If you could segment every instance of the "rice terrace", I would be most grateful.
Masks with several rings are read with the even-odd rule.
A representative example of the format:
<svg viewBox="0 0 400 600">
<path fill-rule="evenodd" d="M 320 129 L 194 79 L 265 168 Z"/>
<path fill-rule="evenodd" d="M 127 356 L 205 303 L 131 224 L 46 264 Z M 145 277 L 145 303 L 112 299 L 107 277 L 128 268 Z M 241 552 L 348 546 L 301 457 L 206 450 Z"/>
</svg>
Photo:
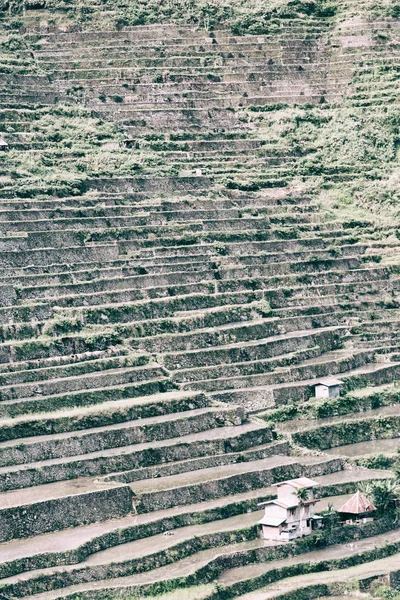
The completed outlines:
<svg viewBox="0 0 400 600">
<path fill-rule="evenodd" d="M 0 600 L 400 600 L 400 0 L 0 0 Z"/>
</svg>

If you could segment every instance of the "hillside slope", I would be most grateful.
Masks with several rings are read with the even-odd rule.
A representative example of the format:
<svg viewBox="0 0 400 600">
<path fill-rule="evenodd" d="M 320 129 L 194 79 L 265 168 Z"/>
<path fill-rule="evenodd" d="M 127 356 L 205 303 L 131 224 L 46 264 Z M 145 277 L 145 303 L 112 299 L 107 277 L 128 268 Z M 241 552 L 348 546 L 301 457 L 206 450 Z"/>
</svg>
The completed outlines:
<svg viewBox="0 0 400 600">
<path fill-rule="evenodd" d="M 393 522 L 381 518 L 368 527 L 341 529 L 314 541 L 270 549 L 258 538 L 259 501 L 273 496 L 275 482 L 301 474 L 319 479 L 322 509 L 372 481 L 389 481 L 400 436 L 399 402 L 400 344 L 399 77 L 400 6 L 394 2 L 312 1 L 212 2 L 2 1 L 0 27 L 0 135 L 9 146 L 0 156 L 0 592 L 10 599 L 161 597 L 166 600 L 233 598 L 309 598 L 345 592 L 347 582 L 394 573 L 400 544 Z M 314 383 L 331 373 L 344 381 L 343 397 L 335 401 L 315 402 Z M 330 570 L 329 580 L 315 573 Z"/>
</svg>

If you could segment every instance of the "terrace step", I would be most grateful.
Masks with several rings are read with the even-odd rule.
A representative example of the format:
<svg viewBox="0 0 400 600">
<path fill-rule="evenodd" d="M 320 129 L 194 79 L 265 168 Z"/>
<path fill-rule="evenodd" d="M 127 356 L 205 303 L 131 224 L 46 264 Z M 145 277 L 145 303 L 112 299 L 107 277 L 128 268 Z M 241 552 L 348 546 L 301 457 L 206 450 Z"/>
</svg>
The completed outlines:
<svg viewBox="0 0 400 600">
<path fill-rule="evenodd" d="M 360 366 L 346 370 L 339 370 L 326 373 L 323 376 L 334 374 L 340 379 L 347 380 L 346 384 L 350 388 L 359 386 L 361 381 L 363 385 L 378 385 L 391 382 L 397 380 L 400 367 L 400 362 L 374 363 L 369 360 L 365 360 Z M 313 387 L 316 382 L 316 378 L 285 384 L 278 385 L 274 387 L 274 398 L 277 405 L 286 404 L 289 397 L 295 402 L 307 400 L 312 396 Z M 375 352 L 379 353 L 378 347 Z"/>
<path fill-rule="evenodd" d="M 187 506 L 178 506 L 161 511 L 129 516 L 72 528 L 64 531 L 62 536 L 58 533 L 49 533 L 22 540 L 14 540 L 0 544 L 0 560 L 2 576 L 10 576 L 7 565 L 14 569 L 31 570 L 42 566 L 41 557 L 47 557 L 44 565 L 57 564 L 61 553 L 65 558 L 69 553 L 79 551 L 79 555 L 96 556 L 97 549 L 118 547 L 124 538 L 112 538 L 109 534 L 119 531 L 125 532 L 129 536 L 132 529 L 140 528 L 135 539 L 141 539 L 149 535 L 150 524 L 153 523 L 155 533 L 178 529 L 185 525 L 196 525 L 199 521 L 206 523 L 223 518 L 226 510 L 228 514 L 241 514 L 248 509 L 254 514 L 261 499 L 272 498 L 275 492 L 274 487 L 253 490 L 232 496 L 228 496 Z M 359 469 L 347 470 L 319 477 L 320 489 L 324 491 L 324 496 L 334 493 L 350 493 L 358 482 L 391 478 L 391 474 L 386 471 Z M 26 556 L 26 562 L 20 562 Z M 100 540 L 107 540 L 105 545 Z M 80 557 L 75 562 L 80 562 Z"/>
<path fill-rule="evenodd" d="M 335 546 L 322 550 L 312 552 L 308 552 L 302 556 L 291 557 L 291 559 L 277 560 L 266 563 L 255 564 L 237 568 L 230 569 L 225 572 L 217 579 L 226 586 L 228 586 L 256 578 L 274 569 L 284 569 L 286 566 L 295 564 L 299 565 L 307 563 L 323 563 L 332 559 L 343 559 L 347 558 L 353 554 L 365 553 L 367 557 L 369 551 L 374 549 L 378 546 L 394 544 L 398 544 L 400 537 L 400 532 L 397 530 L 388 533 L 365 538 L 365 539 L 352 543 L 349 549 L 349 545 Z M 279 597 L 277 591 L 285 589 L 281 580 L 279 582 L 261 589 L 258 593 L 258 597 L 268 598 Z M 256 592 L 242 596 L 238 598 L 257 598 Z M 313 580 L 313 576 L 303 576 L 303 583 L 305 586 L 308 580 Z M 325 574 L 329 580 L 332 579 L 329 572 Z M 291 579 L 285 583 L 290 588 Z M 364 572 L 366 572 L 365 566 L 368 566 L 369 560 L 367 559 L 367 565 L 364 565 Z M 320 572 L 315 576 L 320 579 Z M 333 571 L 337 575 L 339 571 Z M 294 576 L 293 580 L 299 579 Z M 400 555 L 396 554 L 398 559 Z"/>
<path fill-rule="evenodd" d="M 76 479 L 73 483 L 67 482 L 61 482 L 14 491 L 1 493 L 1 507 L 0 512 L 1 532 L 0 537 L 1 541 L 28 537 L 85 523 L 91 523 L 99 520 L 124 516 L 132 512 L 132 495 L 128 487 L 116 484 L 96 482 L 92 479 Z"/>
<path fill-rule="evenodd" d="M 27 593 L 29 589 L 33 589 L 38 578 L 42 579 L 40 588 L 48 587 L 49 580 L 56 574 L 63 574 L 63 587 L 68 584 L 68 580 L 73 581 L 90 579 L 95 580 L 99 577 L 99 570 L 95 566 L 113 563 L 121 565 L 128 562 L 133 565 L 139 557 L 145 560 L 145 557 L 151 557 L 154 553 L 154 548 L 161 552 L 166 549 L 173 548 L 178 544 L 192 539 L 194 535 L 198 538 L 203 539 L 217 537 L 217 534 L 229 532 L 239 537 L 250 531 L 255 532 L 255 523 L 262 515 L 262 511 L 257 511 L 201 525 L 180 528 L 174 531 L 173 537 L 160 534 L 131 542 L 98 552 L 76 566 L 67 566 L 38 570 L 24 576 L 14 577 L 6 579 L 7 590 L 19 596 Z M 334 505 L 339 506 L 346 497 L 331 498 Z M 219 547 L 222 551 L 226 543 L 222 534 Z M 236 576 L 229 570 L 226 576 L 230 579 Z M 396 536 L 391 536 L 390 540 L 397 540 L 398 532 Z M 259 539 L 258 548 L 263 546 Z M 320 503 L 326 505 L 328 499 Z M 228 539 L 228 544 L 232 541 Z"/>
<path fill-rule="evenodd" d="M 351 581 L 355 581 L 368 584 L 375 579 L 380 579 L 395 573 L 399 558 L 398 553 L 392 556 L 374 561 L 369 561 L 363 564 L 345 569 L 341 569 L 320 573 L 314 573 L 308 576 L 300 576 L 291 578 L 260 589 L 254 592 L 238 596 L 238 600 L 265 600 L 283 598 L 288 593 L 301 593 L 305 591 L 312 594 L 314 588 L 318 593 L 318 587 L 322 585 L 329 593 L 330 589 L 339 588 L 345 590 L 346 582 Z M 37 596 L 34 600 L 44 600 L 49 596 Z"/>
<path fill-rule="evenodd" d="M 131 594 L 140 590 L 142 585 L 155 581 L 159 582 L 171 579 L 178 575 L 187 577 L 195 573 L 200 569 L 213 562 L 216 557 L 222 554 L 227 560 L 229 565 L 229 554 L 238 553 L 248 555 L 250 551 L 261 547 L 260 539 L 254 541 L 225 546 L 223 550 L 219 548 L 198 552 L 195 556 L 195 561 L 192 557 L 177 562 L 174 566 L 161 567 L 150 572 L 113 579 L 73 585 L 64 589 L 26 596 L 35 600 L 48 600 L 59 597 L 68 597 L 74 593 L 83 593 L 87 590 L 107 591 L 108 597 L 114 598 L 119 594 Z M 337 557 L 346 559 L 354 553 L 353 549 L 345 545 L 338 547 L 328 548 L 324 550 L 289 559 L 278 560 L 258 565 L 250 565 L 248 574 L 257 573 L 261 569 L 280 568 L 290 564 L 297 564 L 308 563 L 308 557 L 329 561 Z M 399 540 L 399 530 L 390 533 L 388 537 L 383 534 L 364 539 L 354 544 L 360 553 L 365 552 L 365 561 L 362 572 L 367 573 L 366 567 L 370 566 L 368 559 L 368 551 L 376 548 L 376 544 L 388 542 L 384 545 L 397 544 Z M 246 571 L 244 567 L 236 570 L 227 570 L 226 579 L 228 585 L 246 579 Z M 382 559 L 394 569 L 396 554 L 390 559 Z M 279 583 L 269 587 L 273 590 L 271 598 L 276 597 L 274 591 Z M 332 571 L 336 577 L 333 581 L 338 580 L 338 571 Z M 348 571 L 360 570 L 360 567 L 354 567 Z M 321 573 L 317 572 L 317 577 L 321 580 Z M 264 593 L 270 588 L 263 588 Z M 305 579 L 315 577 L 309 575 Z M 223 573 L 220 580 L 224 580 Z M 255 598 L 261 598 L 256 596 L 251 595 Z M 300 580 L 304 580 L 304 575 Z"/>
<path fill-rule="evenodd" d="M 312 332 L 306 331 L 289 332 L 282 336 L 271 336 L 265 339 L 253 340 L 249 342 L 242 342 L 220 346 L 215 349 L 207 349 L 195 350 L 184 353 L 170 353 L 165 356 L 163 362 L 166 369 L 173 371 L 184 368 L 191 368 L 207 366 L 218 364 L 239 362 L 270 357 L 282 353 L 293 350 L 293 346 L 300 349 L 315 344 L 314 337 L 317 342 L 319 333 L 321 344 L 325 339 L 327 345 L 332 344 L 334 347 L 337 342 L 337 336 L 345 331 L 344 327 L 318 328 Z"/>
<path fill-rule="evenodd" d="M 400 445 L 400 437 L 395 437 L 391 439 L 386 439 L 374 440 L 339 446 L 324 450 L 324 454 L 339 456 L 344 457 L 349 460 L 355 460 L 382 456 L 395 459 Z"/>
<path fill-rule="evenodd" d="M 11 363 L 7 365 L 0 365 L 0 382 L 2 386 L 7 386 L 12 385 L 16 387 L 25 384 L 50 380 L 66 378 L 99 372 L 110 369 L 123 368 L 130 366 L 140 365 L 142 360 L 135 355 L 130 354 L 123 349 L 118 351 L 114 350 L 113 352 L 105 351 L 90 352 L 85 355 L 80 355 L 70 356 L 41 361 L 30 361 L 19 363 Z M 142 364 L 148 363 L 148 357 L 142 357 L 145 359 Z"/>
<path fill-rule="evenodd" d="M 302 422 L 301 420 L 297 421 L 289 421 L 285 423 L 285 428 L 286 432 L 294 434 L 298 432 L 313 430 L 322 427 L 345 423 L 350 423 L 356 421 L 373 420 L 380 416 L 385 417 L 396 416 L 398 413 L 398 406 L 395 405 L 391 406 L 386 406 L 376 409 L 352 413 L 337 416 L 318 419 L 314 423 L 311 421 Z"/>
<path fill-rule="evenodd" d="M 225 494 L 227 487 L 235 485 L 236 491 L 247 490 L 251 481 L 251 486 L 260 487 L 282 477 L 283 472 L 287 475 L 300 473 L 301 467 L 299 463 L 289 457 L 281 456 L 277 464 L 276 458 L 268 458 L 258 461 L 195 471 L 188 477 L 183 474 L 161 478 L 157 485 L 145 481 L 131 483 L 130 487 L 106 482 L 100 484 L 93 478 L 75 479 L 73 483 L 60 482 L 0 493 L 1 506 L 0 515 L 2 541 L 56 530 L 77 524 L 76 507 L 81 503 L 84 514 L 79 517 L 86 523 L 98 520 L 98 508 L 101 503 L 109 502 L 108 510 L 101 513 L 105 519 L 115 516 L 123 516 L 132 510 L 132 500 L 134 511 L 146 512 L 175 505 L 192 503 L 199 493 L 211 499 Z M 311 459 L 302 459 L 312 471 L 325 473 L 336 472 L 341 466 L 337 459 L 323 461 Z M 216 481 L 208 492 L 210 478 Z M 45 519 L 49 509 L 54 517 Z M 64 506 L 68 511 L 64 514 L 60 513 Z"/>
<path fill-rule="evenodd" d="M 36 414 L 24 414 L 11 419 L 1 421 L 1 435 L 2 441 L 14 440 L 23 437 L 32 437 L 32 434 L 43 435 L 85 429 L 89 426 L 102 426 L 125 422 L 133 420 L 198 408 L 203 408 L 209 404 L 204 394 L 193 392 L 182 392 L 175 390 L 124 399 L 117 399 L 113 395 L 110 399 L 91 405 L 72 407 L 67 410 L 54 409 L 52 412 Z"/>
<path fill-rule="evenodd" d="M 313 457 L 298 459 L 291 457 L 280 456 L 277 461 L 277 457 L 267 458 L 257 461 L 233 465 L 229 465 L 187 473 L 164 477 L 156 481 L 152 480 L 139 481 L 129 484 L 136 497 L 135 504 L 139 513 L 169 508 L 177 504 L 187 505 L 195 502 L 200 498 L 204 500 L 214 498 L 231 493 L 269 485 L 280 478 L 294 475 L 307 465 L 309 472 L 314 471 L 323 474 L 337 471 L 343 466 L 336 461 L 322 460 Z"/>
<path fill-rule="evenodd" d="M 77 455 L 112 449 L 150 442 L 155 442 L 175 437 L 177 424 L 181 436 L 188 435 L 192 432 L 207 431 L 212 435 L 211 428 L 237 424 L 241 424 L 244 419 L 244 414 L 242 410 L 234 408 L 228 411 L 222 406 L 207 406 L 191 409 L 182 402 L 183 413 L 178 411 L 154 417 L 146 417 L 138 421 L 132 420 L 122 423 L 117 423 L 79 431 L 30 437 L 24 437 L 23 443 L 18 439 L 1 443 L 1 460 L 2 466 L 77 456 Z"/>
<path fill-rule="evenodd" d="M 308 424 L 293 422 L 285 423 L 285 433 L 298 443 L 306 447 L 323 450 L 342 445 L 349 435 L 354 443 L 371 440 L 371 436 L 376 439 L 396 438 L 400 434 L 398 413 L 399 413 L 399 406 L 386 406 L 378 409 L 335 417 L 320 419 L 315 423 Z"/>
<path fill-rule="evenodd" d="M 39 384 L 37 380 L 32 383 L 25 382 L 17 384 L 13 382 L 12 386 L 2 386 L 0 393 L 1 401 L 16 399 L 26 399 L 30 397 L 44 396 L 66 392 L 72 392 L 82 390 L 89 390 L 93 388 L 107 387 L 111 385 L 116 385 L 149 379 L 161 375 L 160 367 L 155 363 L 146 364 L 148 361 L 148 356 L 143 356 L 145 366 L 122 367 L 122 365 L 118 365 L 118 368 L 110 368 L 103 372 L 99 372 L 79 374 L 74 377 L 69 376 L 65 378 L 57 377 L 49 381 L 44 379 Z M 125 357 L 126 362 L 129 362 L 129 358 Z M 139 356 L 136 362 L 141 362 Z"/>
<path fill-rule="evenodd" d="M 230 532 L 233 538 L 237 531 L 244 530 L 248 527 L 253 525 L 255 516 L 252 512 L 250 515 L 242 515 L 221 521 L 213 522 L 197 527 L 187 527 L 176 531 L 173 536 L 160 535 L 112 548 L 91 556 L 88 561 L 72 567 L 62 567 L 38 570 L 24 576 L 6 579 L 5 584 L 10 592 L 14 590 L 18 595 L 13 597 L 29 594 L 29 588 L 34 589 L 36 577 L 42 578 L 42 589 L 47 588 L 49 579 L 55 575 L 62 576 L 66 583 L 69 579 L 79 578 L 84 579 L 90 577 L 96 580 L 96 562 L 107 564 L 110 560 L 116 564 L 127 561 L 134 564 L 140 556 L 145 560 L 151 560 L 155 546 L 161 552 L 166 549 L 174 548 L 180 541 L 184 543 L 197 531 L 196 536 L 204 536 L 216 537 L 219 532 Z"/>
<path fill-rule="evenodd" d="M 62 409 L 83 406 L 97 405 L 112 400 L 116 401 L 126 398 L 137 398 L 144 397 L 148 395 L 171 390 L 175 387 L 164 374 L 160 369 L 158 372 L 150 373 L 149 379 L 145 379 L 130 383 L 105 387 L 92 388 L 84 391 L 82 390 L 70 393 L 60 393 L 47 396 L 29 398 L 20 398 L 13 400 L 5 400 L 0 403 L 0 418 L 4 419 L 39 413 L 43 413 Z"/>
<path fill-rule="evenodd" d="M 240 426 L 235 432 L 237 437 L 232 442 L 229 453 L 216 455 L 206 456 L 206 458 L 181 460 L 175 462 L 170 465 L 152 467 L 145 470 L 141 468 L 112 474 L 106 477 L 107 480 L 123 483 L 131 483 L 134 481 L 156 477 L 162 477 L 209 468 L 210 466 L 217 467 L 240 462 L 250 462 L 274 456 L 284 455 L 285 456 L 290 455 L 290 445 L 285 441 L 276 441 L 258 445 L 253 445 L 264 439 L 271 439 L 271 431 L 264 426 L 263 428 L 259 427 L 256 431 L 250 430 L 250 426 Z M 249 448 L 242 451 L 237 450 L 240 444 L 244 447 L 251 441 Z M 246 427 L 249 427 L 249 436 L 246 431 Z M 241 433 L 243 428 L 243 436 Z"/>
<path fill-rule="evenodd" d="M 77 445 L 63 457 L 60 448 L 60 436 L 46 436 L 43 441 L 28 439 L 13 445 L 2 443 L 2 463 L 23 464 L 17 467 L 2 467 L 0 471 L 1 487 L 3 491 L 87 475 L 99 475 L 116 471 L 128 471 L 127 475 L 112 475 L 109 480 L 128 481 L 155 476 L 155 474 L 198 469 L 206 465 L 233 462 L 254 443 L 255 447 L 249 454 L 249 461 L 253 455 L 268 456 L 273 452 L 286 453 L 286 444 L 278 445 L 257 447 L 273 439 L 271 431 L 262 424 L 241 424 L 244 417 L 240 410 L 213 409 L 188 410 L 174 418 L 143 419 L 143 434 L 154 424 L 151 431 L 158 441 L 146 441 L 152 437 L 143 435 L 137 440 L 127 439 L 129 428 L 135 430 L 132 421 L 125 427 L 96 428 L 86 432 L 84 439 L 93 439 L 98 436 L 104 449 L 100 451 L 93 451 L 89 448 L 79 447 L 79 437 L 75 434 L 71 440 Z M 50 453 L 51 443 L 59 450 L 49 454 L 58 458 L 47 459 L 46 453 Z M 125 434 L 114 442 L 111 436 L 119 431 Z M 236 452 L 235 456 L 223 456 L 230 452 Z M 172 464 L 157 467 L 159 462 Z M 246 459 L 247 455 L 243 454 L 241 458 Z"/>
<path fill-rule="evenodd" d="M 210 393 L 210 397 L 216 401 L 233 403 L 246 406 L 249 411 L 256 412 L 278 406 L 307 400 L 313 393 L 314 387 L 320 377 L 325 377 L 333 373 L 342 379 L 348 377 L 349 381 L 364 378 L 371 382 L 390 379 L 397 376 L 399 363 L 375 364 L 369 364 L 373 359 L 375 352 L 340 350 L 326 353 L 308 360 L 304 360 L 299 366 L 288 367 L 280 370 L 276 373 L 259 375 L 246 378 L 228 379 L 221 389 Z M 312 377 L 307 379 L 301 379 L 305 376 Z M 196 384 L 189 386 L 194 389 Z"/>
</svg>

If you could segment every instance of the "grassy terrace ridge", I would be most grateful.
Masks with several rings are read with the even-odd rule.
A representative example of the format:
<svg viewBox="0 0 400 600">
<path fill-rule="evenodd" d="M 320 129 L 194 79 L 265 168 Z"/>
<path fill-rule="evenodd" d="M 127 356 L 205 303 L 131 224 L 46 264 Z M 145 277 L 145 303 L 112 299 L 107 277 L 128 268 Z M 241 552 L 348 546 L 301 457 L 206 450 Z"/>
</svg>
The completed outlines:
<svg viewBox="0 0 400 600">
<path fill-rule="evenodd" d="M 0 0 L 0 143 L 8 145 L 0 153 L 0 600 L 111 600 L 224 600 L 398 598 L 400 547 L 399 513 L 400 497 L 400 98 L 400 3 L 387 0 L 167 0 Z M 324 528 L 307 537 L 275 546 L 259 538 L 260 502 L 275 498 L 277 482 L 302 475 L 317 480 Z M 336 511 L 359 489 L 378 507 L 372 522 L 341 526 Z M 315 399 L 315 383 L 331 374 L 343 381 L 340 398 Z"/>
</svg>

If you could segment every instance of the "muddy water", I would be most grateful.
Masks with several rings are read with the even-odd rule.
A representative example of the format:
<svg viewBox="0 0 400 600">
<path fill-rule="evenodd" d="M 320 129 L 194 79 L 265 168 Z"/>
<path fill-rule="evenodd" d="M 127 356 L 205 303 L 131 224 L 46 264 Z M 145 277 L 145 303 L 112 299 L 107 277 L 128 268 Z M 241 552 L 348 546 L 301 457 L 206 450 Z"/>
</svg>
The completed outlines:
<svg viewBox="0 0 400 600">
<path fill-rule="evenodd" d="M 225 497 L 186 506 L 177 506 L 172 508 L 139 515 L 129 515 L 121 519 L 112 520 L 79 527 L 64 531 L 62 536 L 58 532 L 47 534 L 30 539 L 13 541 L 0 544 L 0 563 L 44 552 L 60 552 L 76 548 L 88 541 L 111 531 L 126 527 L 138 525 L 179 514 L 183 514 L 211 509 L 227 505 L 231 502 L 238 502 L 256 498 L 268 497 L 276 493 L 276 486 L 240 493 L 232 497 Z M 361 481 L 371 479 L 388 478 L 391 474 L 387 471 L 377 470 L 351 469 L 319 477 L 318 480 L 321 485 L 328 485 L 353 481 Z M 322 511 L 322 501 L 318 509 Z"/>
<path fill-rule="evenodd" d="M 122 588 L 167 580 L 185 576 L 196 571 L 207 564 L 211 560 L 220 554 L 241 551 L 251 550 L 259 546 L 260 540 L 255 540 L 221 548 L 214 548 L 201 552 L 172 564 L 148 572 L 144 572 L 136 575 L 114 579 L 95 581 L 71 586 L 67 588 L 53 590 L 35 595 L 29 597 L 29 600 L 53 600 L 66 597 L 70 594 L 86 591 L 102 590 L 110 588 Z"/>
<path fill-rule="evenodd" d="M 336 447 L 324 451 L 325 454 L 338 455 L 353 458 L 364 456 L 383 454 L 386 455 L 390 455 L 395 454 L 400 446 L 400 438 L 393 438 L 395 439 L 377 440 L 372 440 L 364 442 Z"/>
<path fill-rule="evenodd" d="M 398 554 L 394 556 L 349 568 L 326 572 L 314 573 L 285 579 L 265 587 L 254 592 L 237 597 L 236 600 L 268 600 L 281 597 L 292 591 L 299 590 L 305 587 L 323 583 L 328 584 L 383 575 L 398 570 L 400 561 L 400 557 Z M 347 595 L 346 600 L 350 599 Z"/>
<path fill-rule="evenodd" d="M 375 418 L 379 416 L 385 416 L 398 415 L 400 410 L 399 405 L 394 405 L 363 412 L 352 413 L 347 415 L 317 419 L 297 419 L 276 424 L 277 428 L 283 431 L 292 433 L 317 428 L 323 426 L 332 425 L 336 423 L 361 420 L 369 418 Z"/>
<path fill-rule="evenodd" d="M 260 576 L 269 571 L 275 569 L 296 564 L 313 563 L 319 562 L 323 560 L 328 560 L 341 558 L 354 555 L 354 554 L 374 549 L 392 543 L 400 541 L 400 529 L 395 531 L 368 538 L 349 544 L 332 546 L 323 550 L 312 552 L 282 560 L 277 560 L 266 563 L 258 563 L 246 566 L 227 570 L 219 577 L 219 581 L 226 585 L 232 584 L 242 580 Z"/>
<path fill-rule="evenodd" d="M 189 540 L 202 535 L 237 530 L 255 525 L 263 516 L 263 510 L 259 511 L 240 515 L 220 521 L 215 521 L 201 525 L 185 527 L 168 532 L 170 535 L 161 534 L 147 538 L 137 540 L 133 542 L 114 547 L 89 556 L 83 565 L 105 564 L 133 558 L 139 558 L 170 547 L 185 540 Z"/>
</svg>

